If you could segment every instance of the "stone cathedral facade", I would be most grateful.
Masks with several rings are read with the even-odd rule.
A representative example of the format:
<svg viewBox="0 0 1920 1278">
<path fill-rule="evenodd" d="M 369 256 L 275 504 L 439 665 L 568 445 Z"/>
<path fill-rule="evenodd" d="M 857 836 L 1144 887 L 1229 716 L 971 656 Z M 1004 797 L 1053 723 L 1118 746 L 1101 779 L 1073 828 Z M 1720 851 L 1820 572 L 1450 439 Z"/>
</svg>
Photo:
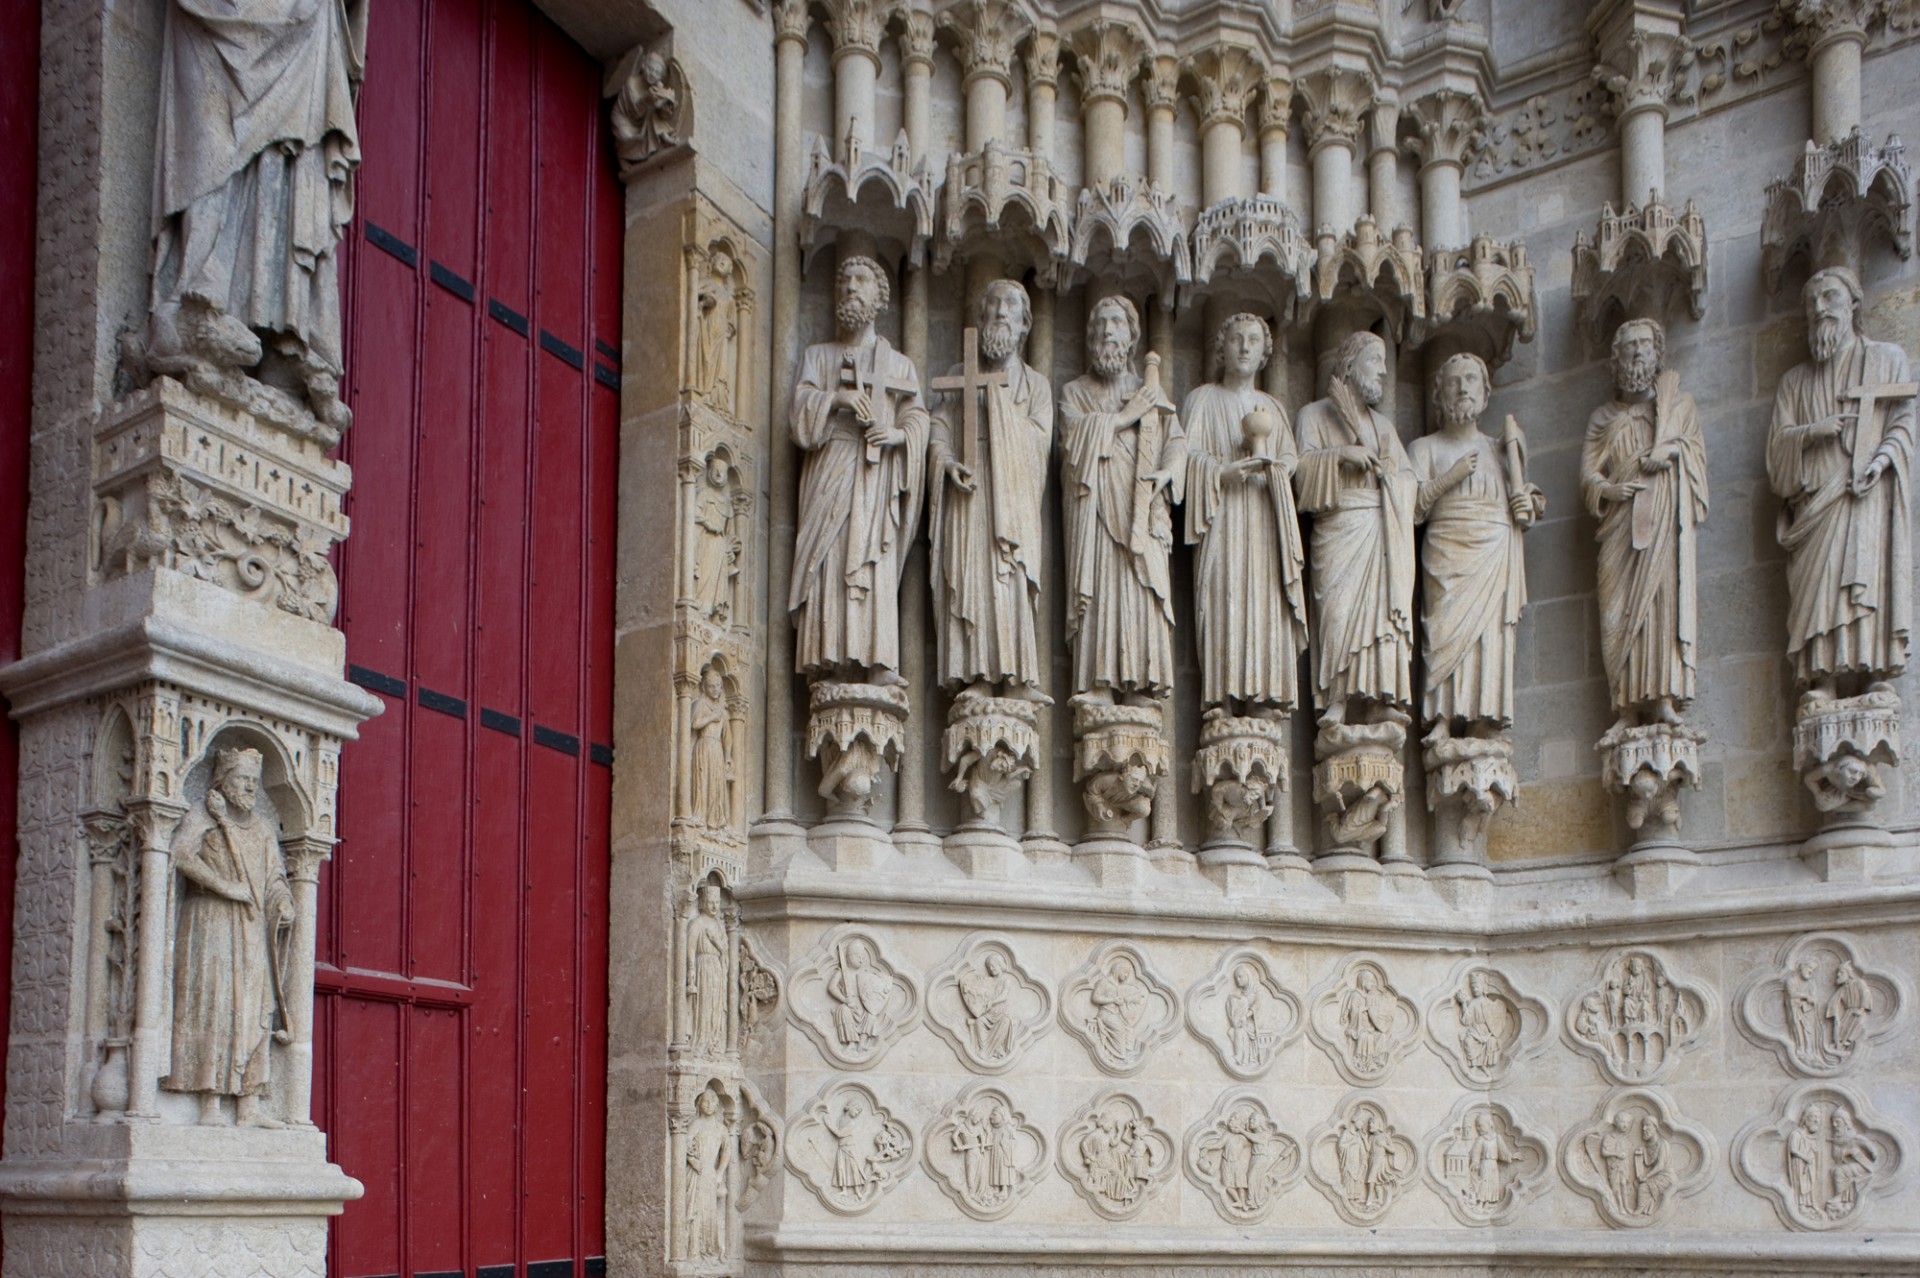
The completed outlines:
<svg viewBox="0 0 1920 1278">
<path fill-rule="evenodd" d="M 539 7 L 598 61 L 625 190 L 606 1073 L 605 1266 L 615 1275 L 1094 1274 L 1920 1274 L 1920 800 L 1910 659 L 1920 267 L 1913 257 L 1920 7 L 1909 0 L 657 0 L 621 9 L 557 0 Z M 348 678 L 330 550 L 348 536 L 340 437 L 382 425 L 348 409 L 330 254 L 351 225 L 364 6 L 244 21 L 224 35 L 303 84 L 297 99 L 194 78 L 189 28 L 130 50 L 103 36 L 68 60 L 109 111 L 43 110 L 43 140 L 162 139 L 152 208 L 103 170 L 41 166 L 99 213 L 45 236 L 24 658 L 0 672 L 22 739 L 20 868 L 1 1205 L 7 1273 L 326 1273 L 326 1221 L 358 1196 L 309 1120 L 316 905 L 353 734 L 380 704 Z M 156 118 L 114 96 L 115 75 L 158 84 Z M 253 151 L 234 120 L 282 111 Z M 100 29 L 115 8 L 48 6 Z"/>
</svg>

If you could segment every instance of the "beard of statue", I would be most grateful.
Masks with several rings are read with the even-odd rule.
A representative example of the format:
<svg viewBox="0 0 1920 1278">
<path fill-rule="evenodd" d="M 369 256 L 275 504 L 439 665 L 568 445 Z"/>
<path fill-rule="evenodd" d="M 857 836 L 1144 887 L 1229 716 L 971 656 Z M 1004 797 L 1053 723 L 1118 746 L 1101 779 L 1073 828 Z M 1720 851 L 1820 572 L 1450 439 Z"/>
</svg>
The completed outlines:
<svg viewBox="0 0 1920 1278">
<path fill-rule="evenodd" d="M 1370 407 L 1377 407 L 1384 399 L 1384 376 L 1376 375 L 1369 378 L 1357 373 L 1352 378 L 1353 385 L 1360 393 L 1365 403 Z"/>
<path fill-rule="evenodd" d="M 877 301 L 872 295 L 864 294 L 842 300 L 836 304 L 835 313 L 836 324 L 843 334 L 859 333 L 876 318 L 879 309 Z"/>
<path fill-rule="evenodd" d="M 1832 359 L 1838 352 L 1846 334 L 1847 328 L 1843 317 L 1834 315 L 1822 315 L 1817 317 L 1810 338 L 1812 353 L 1817 361 L 1824 363 Z"/>
<path fill-rule="evenodd" d="M 1652 390 L 1659 372 L 1659 367 L 1656 361 L 1645 359 L 1628 359 L 1616 362 L 1616 385 L 1622 393 L 1632 395 L 1644 394 Z"/>
<path fill-rule="evenodd" d="M 1116 341 L 1096 343 L 1091 353 L 1092 368 L 1102 379 L 1113 379 L 1129 369 L 1134 348 Z"/>
<path fill-rule="evenodd" d="M 1026 336 L 1025 332 L 1008 321 L 992 321 L 979 328 L 979 354 L 991 363 L 998 364 L 1013 356 Z"/>
<path fill-rule="evenodd" d="M 1476 422 L 1484 409 L 1484 404 L 1475 396 L 1469 393 L 1463 393 L 1450 397 L 1443 397 L 1437 405 L 1442 426 L 1449 427 Z"/>
</svg>

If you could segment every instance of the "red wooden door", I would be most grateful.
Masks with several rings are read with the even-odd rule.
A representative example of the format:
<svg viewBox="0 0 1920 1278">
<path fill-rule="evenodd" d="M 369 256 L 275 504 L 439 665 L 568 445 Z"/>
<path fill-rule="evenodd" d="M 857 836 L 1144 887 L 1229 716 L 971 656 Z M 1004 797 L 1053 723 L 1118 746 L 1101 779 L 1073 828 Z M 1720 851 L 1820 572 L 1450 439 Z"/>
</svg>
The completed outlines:
<svg viewBox="0 0 1920 1278">
<path fill-rule="evenodd" d="M 335 1225 L 330 1263 L 336 1276 L 477 1274 L 487 1278 L 586 1276 L 601 1267 L 613 568 L 622 206 L 595 64 L 524 0 L 382 0 L 372 7 L 368 73 L 359 108 L 363 154 L 355 235 L 346 257 L 348 383 L 356 421 L 342 448 L 355 473 L 341 570 L 350 677 L 383 696 L 387 708 L 342 755 L 340 845 L 322 881 L 316 1108 L 336 1161 L 367 1187 Z"/>
</svg>

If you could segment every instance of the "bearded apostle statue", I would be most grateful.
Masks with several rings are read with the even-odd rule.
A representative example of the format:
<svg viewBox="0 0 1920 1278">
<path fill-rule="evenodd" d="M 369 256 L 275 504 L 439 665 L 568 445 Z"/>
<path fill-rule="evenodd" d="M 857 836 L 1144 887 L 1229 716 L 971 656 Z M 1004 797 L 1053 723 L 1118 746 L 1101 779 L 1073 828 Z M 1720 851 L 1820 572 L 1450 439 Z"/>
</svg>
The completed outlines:
<svg viewBox="0 0 1920 1278">
<path fill-rule="evenodd" d="M 1186 444 L 1182 428 L 1159 382 L 1158 357 L 1148 354 L 1146 377 L 1133 370 L 1141 325 L 1131 300 L 1114 294 L 1093 305 L 1088 320 L 1088 372 L 1065 386 L 1061 399 L 1067 602 L 1066 633 L 1073 657 L 1077 736 L 1076 779 L 1089 779 L 1085 797 L 1096 831 L 1117 835 L 1150 806 L 1152 788 L 1167 769 L 1167 748 L 1161 736 L 1162 701 L 1173 682 L 1171 555 L 1173 532 L 1171 506 L 1182 497 L 1186 475 Z"/>
<path fill-rule="evenodd" d="M 1274 788 L 1284 786 L 1287 767 L 1285 719 L 1298 700 L 1298 670 L 1307 642 L 1303 552 L 1291 486 L 1298 454 L 1286 412 L 1277 400 L 1257 388 L 1254 381 L 1273 355 L 1273 339 L 1264 319 L 1243 312 L 1224 321 L 1214 339 L 1212 353 L 1220 381 L 1196 387 L 1183 404 L 1182 417 L 1188 433 L 1185 538 L 1195 547 L 1196 626 L 1205 712 L 1195 763 L 1194 788 L 1207 791 L 1210 844 L 1246 843 L 1272 811 Z"/>
<path fill-rule="evenodd" d="M 1417 482 L 1393 423 L 1376 408 L 1386 393 L 1387 355 L 1382 339 L 1364 330 L 1347 337 L 1335 351 L 1327 397 L 1304 406 L 1298 419 L 1299 468 L 1294 477 L 1300 512 L 1313 517 L 1309 542 L 1320 732 L 1316 741 L 1315 795 L 1329 823 L 1333 852 L 1365 849 L 1381 837 L 1402 799 L 1403 772 L 1400 761 L 1412 700 L 1411 660 L 1415 570 L 1414 530 Z"/>
<path fill-rule="evenodd" d="M 364 70 L 366 1 L 300 3 L 276 0 L 242 6 L 170 0 L 165 12 L 154 183 L 154 262 L 148 332 L 133 361 L 149 372 L 169 374 L 272 418 L 291 418 L 277 407 L 289 397 L 272 387 L 299 387 L 321 437 L 331 443 L 351 420 L 339 390 L 341 359 L 337 250 L 354 207 L 354 175 L 360 159 L 353 97 Z"/>
<path fill-rule="evenodd" d="M 790 433 L 802 455 L 797 532 L 789 606 L 796 634 L 796 667 L 812 680 L 809 754 L 823 759 L 821 791 L 839 816 L 866 812 L 880 764 L 897 765 L 907 710 L 899 653 L 899 592 L 905 561 L 920 519 L 930 424 L 915 365 L 875 332 L 875 320 L 888 302 L 887 278 L 878 261 L 851 255 L 841 265 L 836 278 L 835 339 L 804 351 L 793 399 Z"/>
<path fill-rule="evenodd" d="M 1900 705 L 1890 681 L 1904 670 L 1908 656 L 1911 577 L 1911 468 L 1916 390 L 1902 349 L 1866 338 L 1860 327 L 1861 286 L 1851 270 L 1837 267 L 1815 273 L 1803 290 L 1811 359 L 1786 372 L 1777 390 L 1767 452 L 1769 479 L 1781 501 L 1777 536 L 1788 557 L 1788 656 L 1802 694 L 1795 762 L 1823 811 L 1836 815 L 1865 813 L 1883 792 L 1878 768 L 1898 761 Z"/>
<path fill-rule="evenodd" d="M 1031 323 L 1031 304 L 1021 284 L 1005 279 L 990 282 L 979 301 L 976 327 L 966 330 L 969 359 L 933 386 L 947 393 L 932 428 L 929 450 L 933 542 L 932 575 L 940 683 L 957 692 L 944 741 L 947 765 L 958 769 L 952 786 L 964 796 L 975 820 L 984 821 L 1037 764 L 1037 706 L 1049 701 L 1039 689 L 1045 664 L 1037 626 L 1042 557 L 1042 499 L 1052 447 L 1054 407 L 1049 381 L 1021 358 Z"/>
<path fill-rule="evenodd" d="M 1608 786 L 1627 796 L 1629 825 L 1648 839 L 1669 839 L 1678 832 L 1678 786 L 1699 784 L 1698 746 L 1705 738 L 1683 724 L 1680 713 L 1695 696 L 1697 627 L 1696 532 L 1709 511 L 1704 443 L 1694 399 L 1680 389 L 1678 373 L 1664 368 L 1664 329 L 1650 318 L 1623 322 L 1613 339 L 1614 398 L 1590 415 L 1581 458 L 1582 490 L 1587 509 L 1598 519 L 1598 582 L 1604 663 L 1616 722 L 1602 740 Z"/>
<path fill-rule="evenodd" d="M 1515 642 L 1526 595 L 1522 535 L 1544 512 L 1544 494 L 1524 478 L 1524 440 L 1511 416 L 1499 443 L 1478 428 L 1490 391 L 1489 370 L 1480 356 L 1462 352 L 1445 359 L 1430 380 L 1430 418 L 1438 428 L 1413 442 L 1408 453 L 1417 483 L 1416 517 L 1425 527 L 1421 567 L 1425 686 L 1422 704 L 1429 806 L 1437 814 L 1435 863 L 1484 864 L 1487 821 L 1498 808 L 1518 796 L 1507 731 L 1513 720 Z"/>
</svg>

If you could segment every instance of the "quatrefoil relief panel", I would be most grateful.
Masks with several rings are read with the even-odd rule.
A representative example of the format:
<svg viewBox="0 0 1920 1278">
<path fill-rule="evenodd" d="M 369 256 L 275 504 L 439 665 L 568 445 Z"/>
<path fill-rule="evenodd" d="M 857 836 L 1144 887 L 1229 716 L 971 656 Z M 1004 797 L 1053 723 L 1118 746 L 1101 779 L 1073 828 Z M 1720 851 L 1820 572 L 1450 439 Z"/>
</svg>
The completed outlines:
<svg viewBox="0 0 1920 1278">
<path fill-rule="evenodd" d="M 788 973 L 786 993 L 790 1014 L 830 1062 L 854 1069 L 866 1069 L 877 1063 L 890 1047 L 917 1024 L 921 1008 L 920 988 L 911 975 L 884 957 L 878 938 L 866 929 L 844 924 L 825 933 L 812 951 Z"/>
<path fill-rule="evenodd" d="M 1112 1220 L 1127 1220 L 1138 1214 L 1170 1181 L 1175 1171 L 1175 1148 L 1172 1136 L 1149 1115 L 1140 1099 L 1115 1089 L 1100 1095 L 1059 1130 L 1057 1165 L 1075 1190 L 1100 1215 Z"/>
<path fill-rule="evenodd" d="M 1013 1068 L 1027 1048 L 1051 1028 L 1055 1002 L 1050 988 L 1021 963 L 1008 942 L 1003 939 L 975 934 L 964 939 L 953 955 L 927 977 L 927 1016 L 936 1032 L 951 1045 L 964 1064 L 977 1073 L 1001 1074 Z"/>
<path fill-rule="evenodd" d="M 1268 1218 L 1280 1196 L 1299 1180 L 1305 1169 L 1300 1144 L 1282 1129 L 1261 1093 L 1252 1088 L 1239 1088 L 1225 1093 L 1202 1120 L 1189 1129 L 1184 1140 L 1186 1176 L 1204 1191 L 1221 1217 L 1235 1224 L 1253 1224 Z"/>
<path fill-rule="evenodd" d="M 1416 1006 L 1393 987 L 1379 958 L 1359 952 L 1348 956 L 1334 973 L 1309 993 L 1308 1032 L 1330 1057 L 1344 1079 L 1355 1086 L 1374 1086 L 1380 1084 L 1419 1039 L 1419 1015 Z"/>
<path fill-rule="evenodd" d="M 1142 950 L 1128 941 L 1110 941 L 1097 948 L 1085 964 L 1071 975 L 1061 990 L 1059 1020 L 1082 1042 L 1101 1069 L 1115 1076 L 1130 1076 L 1144 1067 L 1153 1049 L 1177 1032 L 1180 1010 L 1176 993 L 1155 971 Z"/>
<path fill-rule="evenodd" d="M 1801 1077 L 1832 1078 L 1851 1073 L 1873 1044 L 1892 1035 L 1907 997 L 1897 975 L 1873 970 L 1860 959 L 1854 943 L 1837 934 L 1815 933 L 1795 938 L 1782 948 L 1775 967 L 1757 972 L 1745 983 L 1735 1001 L 1738 1025 L 1746 1037 L 1773 1052 L 1784 1069 Z"/>
<path fill-rule="evenodd" d="M 1645 1228 L 1664 1224 L 1673 1213 L 1679 1199 L 1701 1192 L 1711 1180 L 1716 1147 L 1709 1131 L 1684 1120 L 1662 1095 L 1646 1089 L 1616 1089 L 1604 1101 L 1593 1119 L 1569 1131 L 1562 1139 L 1560 1154 L 1562 1173 L 1576 1190 L 1591 1199 L 1604 1222 L 1622 1228 Z"/>
<path fill-rule="evenodd" d="M 1190 989 L 1186 999 L 1186 1018 L 1190 1031 L 1212 1050 L 1224 1069 L 1236 1078 L 1251 1080 L 1265 1075 L 1284 1048 L 1297 1038 L 1303 1029 L 1300 1001 L 1282 985 L 1267 957 L 1251 947 L 1241 946 L 1226 951 L 1209 975 Z"/>
<path fill-rule="evenodd" d="M 981 1220 L 996 1220 L 1010 1213 L 1043 1176 L 1050 1152 L 1047 1138 L 1001 1089 L 984 1084 L 973 1084 L 949 1102 L 926 1132 L 923 1160 L 929 1173 L 954 1202 L 970 1215 Z"/>
<path fill-rule="evenodd" d="M 1553 1017 L 1548 1003 L 1520 992 L 1503 973 L 1479 960 L 1467 960 L 1458 966 L 1428 1005 L 1425 1030 L 1429 1041 L 1463 1087 L 1482 1088 L 1504 1084 L 1518 1063 L 1540 1052 L 1548 1041 Z"/>
<path fill-rule="evenodd" d="M 911 1171 L 915 1146 L 914 1134 L 904 1120 L 882 1103 L 874 1091 L 858 1081 L 840 1080 L 829 1083 L 788 1126 L 785 1155 L 789 1167 L 828 1209 L 844 1216 L 867 1212 Z"/>
<path fill-rule="evenodd" d="M 1380 1221 L 1419 1176 L 1419 1156 L 1413 1143 L 1395 1126 L 1383 1104 L 1356 1092 L 1344 1099 L 1331 1118 L 1307 1136 L 1307 1168 L 1310 1179 L 1348 1223 L 1370 1227 Z"/>
<path fill-rule="evenodd" d="M 1547 1144 L 1526 1128 L 1509 1105 L 1475 1096 L 1461 1097 L 1446 1120 L 1427 1137 L 1425 1169 L 1428 1180 L 1460 1222 L 1473 1227 L 1507 1223 L 1528 1200 L 1547 1189 L 1553 1157 Z"/>
<path fill-rule="evenodd" d="M 1906 1158 L 1906 1141 L 1891 1124 L 1877 1116 L 1861 1096 L 1841 1083 L 1803 1083 L 1782 1094 L 1770 1115 L 1749 1123 L 1735 1139 L 1733 1167 L 1742 1184 L 1768 1198 L 1783 1223 L 1798 1231 L 1826 1231 L 1858 1227 L 1868 1198 L 1894 1190 Z"/>
<path fill-rule="evenodd" d="M 1607 1079 L 1622 1084 L 1650 1083 L 1666 1076 L 1676 1061 L 1703 1035 L 1717 1003 L 1709 987 L 1683 981 L 1655 951 L 1643 948 L 1622 948 L 1611 951 L 1602 959 L 1596 984 L 1570 998 L 1565 1008 L 1563 1034 L 1574 1047 L 1591 1057 Z"/>
</svg>

